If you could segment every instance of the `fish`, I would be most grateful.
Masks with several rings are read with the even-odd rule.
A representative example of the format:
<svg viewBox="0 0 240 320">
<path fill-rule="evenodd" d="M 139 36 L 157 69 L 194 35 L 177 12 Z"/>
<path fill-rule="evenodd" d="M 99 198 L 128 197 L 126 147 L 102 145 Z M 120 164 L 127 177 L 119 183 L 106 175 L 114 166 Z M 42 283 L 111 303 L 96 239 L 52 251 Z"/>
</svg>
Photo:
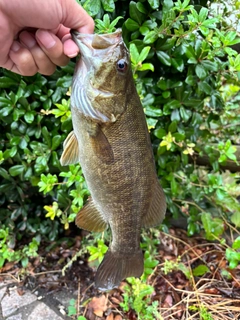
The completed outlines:
<svg viewBox="0 0 240 320">
<path fill-rule="evenodd" d="M 96 272 L 95 285 L 100 291 L 107 291 L 119 287 L 121 281 L 128 277 L 140 277 L 144 269 L 143 253 L 140 246 L 141 228 L 148 228 L 159 225 L 164 218 L 166 210 L 166 199 L 157 175 L 150 137 L 143 108 L 134 83 L 129 52 L 123 40 L 121 28 L 114 32 L 106 34 L 82 34 L 74 30 L 71 31 L 72 36 L 80 50 L 81 56 L 76 65 L 72 83 L 71 100 L 71 109 L 73 130 L 67 137 L 63 145 L 63 151 L 60 161 L 62 165 L 80 163 L 87 185 L 91 195 L 84 206 L 77 215 L 75 222 L 78 227 L 93 232 L 102 232 L 109 226 L 111 230 L 112 240 L 104 257 Z"/>
</svg>

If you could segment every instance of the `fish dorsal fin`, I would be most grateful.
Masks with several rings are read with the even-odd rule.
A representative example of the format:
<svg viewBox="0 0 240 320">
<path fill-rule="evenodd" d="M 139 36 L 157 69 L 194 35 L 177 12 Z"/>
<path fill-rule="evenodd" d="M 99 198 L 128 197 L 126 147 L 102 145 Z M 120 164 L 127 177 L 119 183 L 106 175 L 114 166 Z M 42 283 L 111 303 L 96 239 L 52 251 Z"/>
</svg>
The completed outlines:
<svg viewBox="0 0 240 320">
<path fill-rule="evenodd" d="M 114 161 L 114 154 L 111 146 L 107 138 L 101 128 L 100 125 L 97 125 L 97 127 L 96 131 L 94 135 L 90 135 L 91 143 L 93 149 L 96 155 L 100 158 L 103 163 L 108 164 L 113 163 Z"/>
<path fill-rule="evenodd" d="M 105 230 L 107 226 L 107 224 L 104 220 L 101 214 L 95 205 L 92 199 L 90 197 L 87 203 L 79 212 L 75 220 L 76 225 L 80 228 L 93 232 L 101 232 Z"/>
<path fill-rule="evenodd" d="M 153 195 L 151 203 L 149 209 L 147 213 L 143 218 L 142 223 L 142 227 L 147 227 L 145 228 L 153 227 L 158 225 L 163 221 L 166 211 L 166 203 L 165 196 L 161 187 L 158 181 L 157 182 L 153 190 L 152 195 Z"/>
<path fill-rule="evenodd" d="M 63 144 L 63 149 L 64 149 L 61 157 L 60 160 L 61 165 L 64 166 L 71 164 L 74 164 L 79 162 L 79 148 L 77 139 L 75 134 L 74 131 L 71 131 L 65 140 Z"/>
</svg>

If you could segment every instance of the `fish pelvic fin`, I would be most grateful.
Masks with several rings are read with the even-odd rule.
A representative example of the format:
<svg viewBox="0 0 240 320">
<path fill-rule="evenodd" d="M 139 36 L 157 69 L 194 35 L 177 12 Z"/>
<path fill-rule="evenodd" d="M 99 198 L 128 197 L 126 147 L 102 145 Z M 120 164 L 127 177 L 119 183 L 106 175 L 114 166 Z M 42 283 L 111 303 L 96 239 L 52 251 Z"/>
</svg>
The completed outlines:
<svg viewBox="0 0 240 320">
<path fill-rule="evenodd" d="M 101 214 L 95 205 L 91 197 L 85 206 L 80 210 L 76 217 L 75 222 L 78 227 L 88 231 L 95 232 L 102 232 L 107 228 L 107 224 L 104 220 Z"/>
<path fill-rule="evenodd" d="M 77 139 L 75 134 L 74 131 L 71 131 L 65 140 L 63 144 L 63 152 L 61 157 L 60 160 L 61 165 L 64 166 L 71 164 L 74 164 L 79 162 L 79 148 Z"/>
<path fill-rule="evenodd" d="M 147 227 L 145 228 L 153 227 L 158 225 L 163 221 L 166 211 L 166 201 L 165 196 L 163 190 L 158 181 L 157 182 L 153 191 L 153 196 L 149 209 L 147 213 L 143 218 L 142 223 L 142 227 Z"/>
<path fill-rule="evenodd" d="M 143 254 L 141 250 L 137 251 L 137 253 L 133 254 L 126 255 L 111 251 L 110 247 L 106 254 L 97 271 L 95 279 L 95 285 L 99 290 L 103 291 L 107 291 L 119 287 L 121 281 L 130 276 L 139 277 L 142 275 L 144 267 L 143 258 Z"/>
</svg>

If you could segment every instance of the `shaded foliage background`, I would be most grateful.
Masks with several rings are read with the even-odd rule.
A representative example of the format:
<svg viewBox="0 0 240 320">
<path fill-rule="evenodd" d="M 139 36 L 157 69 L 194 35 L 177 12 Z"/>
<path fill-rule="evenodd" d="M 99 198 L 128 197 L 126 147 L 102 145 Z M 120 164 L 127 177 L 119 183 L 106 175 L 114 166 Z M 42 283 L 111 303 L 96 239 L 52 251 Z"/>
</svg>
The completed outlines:
<svg viewBox="0 0 240 320">
<path fill-rule="evenodd" d="M 108 13 L 111 21 L 120 16 L 118 26 L 122 27 L 125 41 L 130 50 L 136 86 L 144 108 L 153 145 L 158 175 L 167 197 L 168 213 L 163 228 L 166 232 L 172 216 L 177 222 L 180 217 L 186 218 L 188 235 L 204 231 L 207 239 L 212 240 L 219 239 L 230 221 L 236 227 L 240 226 L 240 208 L 238 197 L 240 193 L 238 173 L 227 173 L 222 169 L 227 162 L 235 162 L 238 167 L 236 152 L 239 141 L 239 103 L 240 55 L 232 47 L 240 42 L 234 23 L 228 24 L 227 19 L 239 5 L 239 1 L 232 1 L 231 6 L 221 1 L 218 8 L 207 7 L 207 1 L 171 1 L 145 0 L 139 1 L 88 0 L 80 2 L 96 21 Z M 37 249 L 37 244 L 43 239 L 54 240 L 67 229 L 84 203 L 89 194 L 79 165 L 66 167 L 61 166 L 59 160 L 61 155 L 63 141 L 72 128 L 69 100 L 71 81 L 75 63 L 71 61 L 67 67 L 59 68 L 50 78 L 38 74 L 33 77 L 22 77 L 5 70 L 0 70 L 0 242 L 0 267 L 8 260 L 21 260 L 23 265 L 27 264 L 28 259 Z M 33 239 L 25 251 L 14 252 L 16 241 L 24 238 Z M 209 167 L 198 166 L 198 157 L 207 154 Z M 97 22 L 102 31 L 108 31 L 109 22 L 106 17 L 103 23 Z"/>
</svg>

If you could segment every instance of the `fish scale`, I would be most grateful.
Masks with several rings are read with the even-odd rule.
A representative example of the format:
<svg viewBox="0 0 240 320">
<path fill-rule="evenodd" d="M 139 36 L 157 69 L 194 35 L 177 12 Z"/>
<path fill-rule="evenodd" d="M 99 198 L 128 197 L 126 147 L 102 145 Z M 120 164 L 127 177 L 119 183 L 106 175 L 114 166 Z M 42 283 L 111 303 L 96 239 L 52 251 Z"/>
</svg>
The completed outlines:
<svg viewBox="0 0 240 320">
<path fill-rule="evenodd" d="M 61 160 L 62 165 L 80 162 L 91 196 L 88 202 L 78 214 L 76 218 L 76 224 L 81 228 L 91 231 L 102 231 L 109 225 L 112 233 L 112 241 L 106 254 L 97 271 L 95 285 L 102 291 L 110 290 L 118 286 L 123 279 L 130 276 L 140 277 L 143 272 L 143 256 L 140 246 L 141 228 L 154 226 L 160 224 L 164 217 L 166 209 L 166 201 L 157 177 L 151 143 L 145 117 L 141 103 L 134 84 L 129 54 L 121 36 L 121 30 L 118 29 L 115 33 L 100 35 L 85 35 L 73 32 L 73 38 L 81 50 L 81 58 L 75 70 L 71 100 L 71 108 L 73 127 L 73 131 L 66 140 Z M 119 70 L 118 61 L 124 70 Z"/>
</svg>

